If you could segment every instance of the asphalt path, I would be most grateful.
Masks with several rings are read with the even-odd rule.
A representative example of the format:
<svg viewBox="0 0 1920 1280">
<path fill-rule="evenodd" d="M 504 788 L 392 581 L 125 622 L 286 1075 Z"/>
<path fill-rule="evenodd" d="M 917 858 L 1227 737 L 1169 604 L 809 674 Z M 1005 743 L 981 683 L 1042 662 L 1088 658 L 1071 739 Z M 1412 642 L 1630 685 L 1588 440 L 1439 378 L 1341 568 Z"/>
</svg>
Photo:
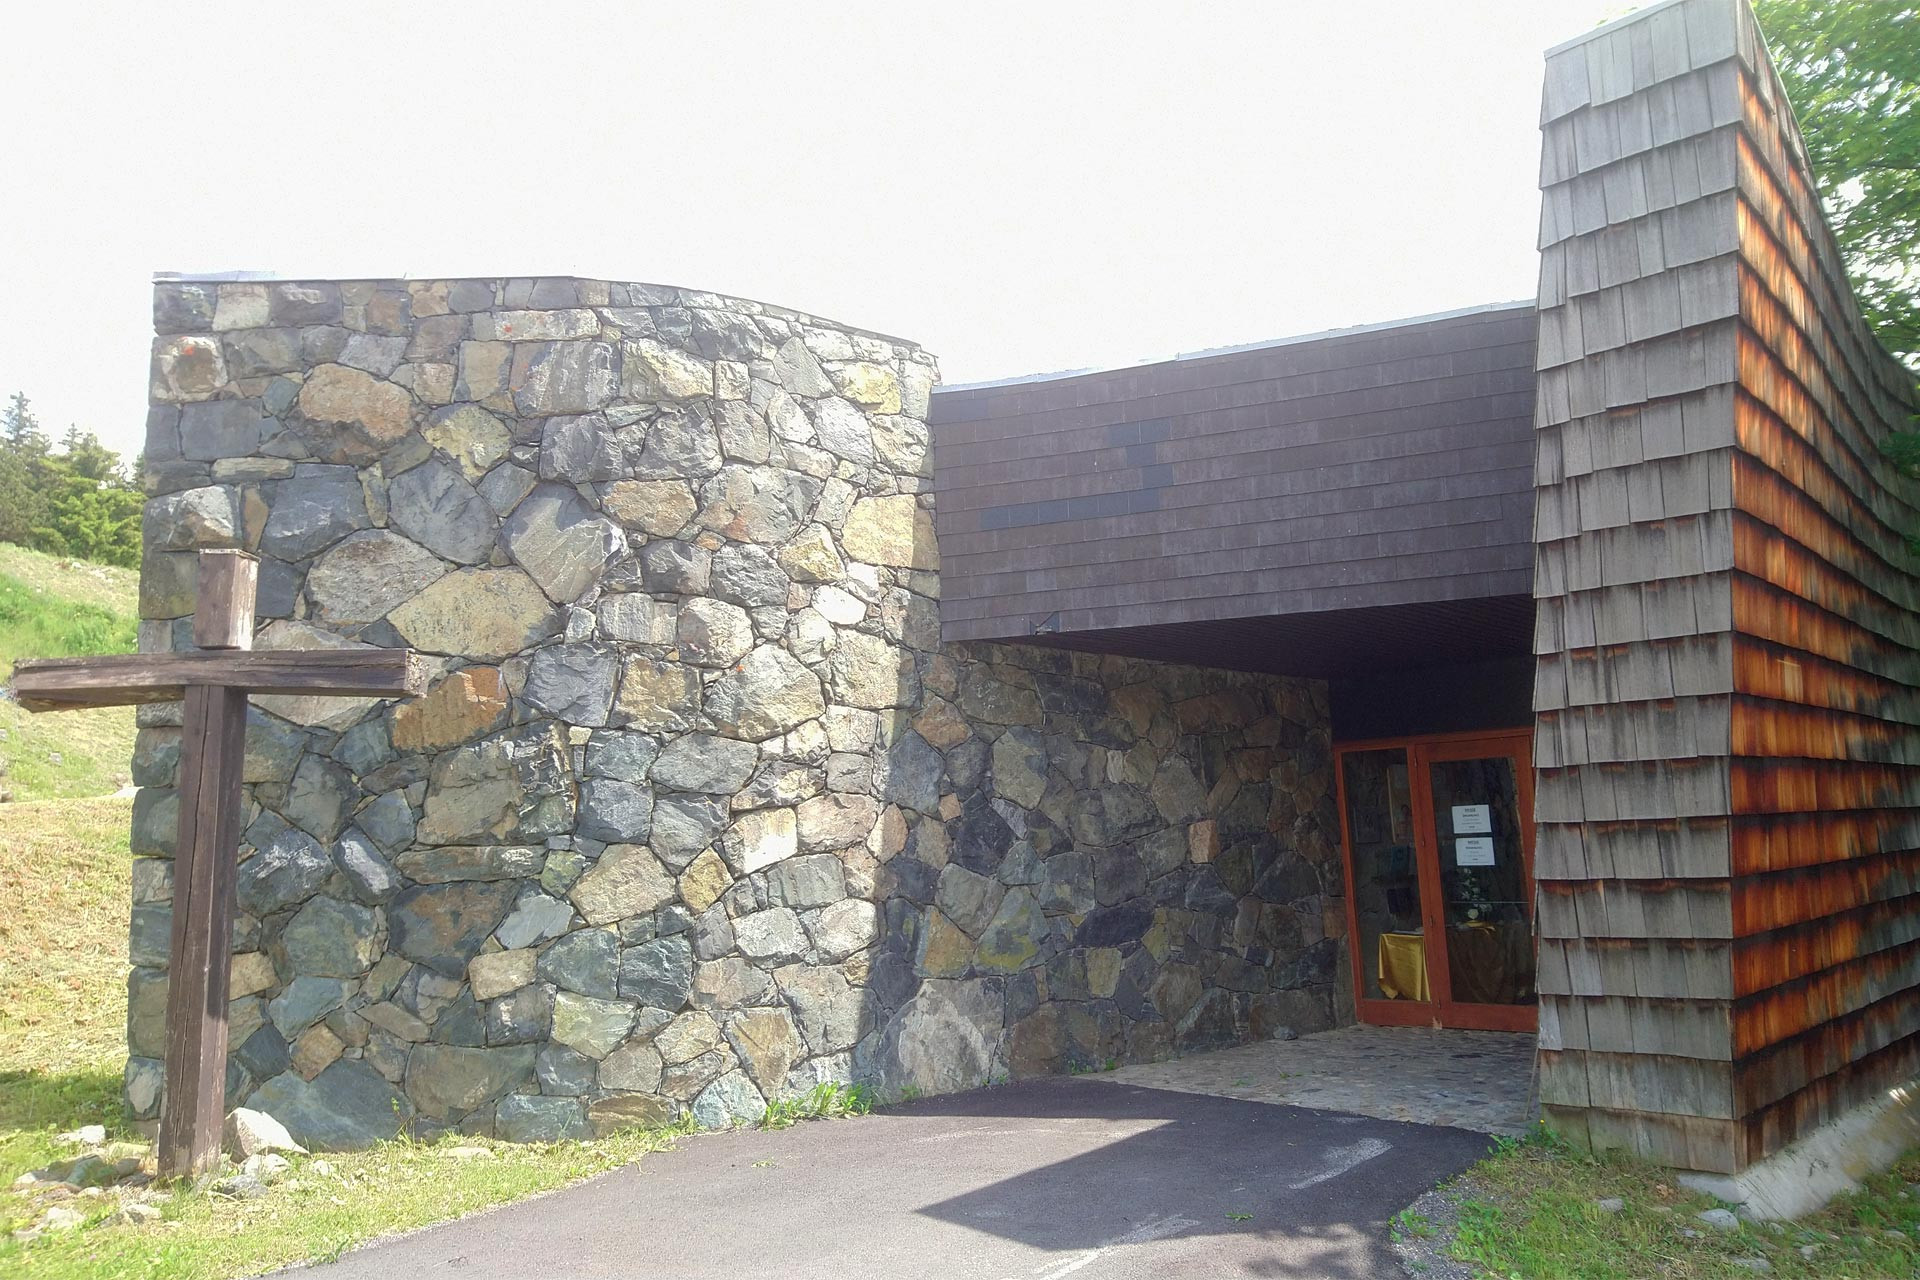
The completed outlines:
<svg viewBox="0 0 1920 1280">
<path fill-rule="evenodd" d="M 1399 1274 L 1387 1241 L 1388 1219 L 1414 1197 L 1486 1153 L 1491 1140 L 1478 1133 L 1085 1079 L 1051 1078 L 909 1102 L 863 1118 L 803 1123 L 787 1130 L 704 1135 L 578 1186 L 363 1248 L 308 1273 L 318 1279 L 596 1280 L 603 1277 L 780 1277 L 867 1280 L 937 1277 L 941 1280 L 1120 1280 L 1138 1277 L 1306 1277 L 1362 1280 Z"/>
</svg>

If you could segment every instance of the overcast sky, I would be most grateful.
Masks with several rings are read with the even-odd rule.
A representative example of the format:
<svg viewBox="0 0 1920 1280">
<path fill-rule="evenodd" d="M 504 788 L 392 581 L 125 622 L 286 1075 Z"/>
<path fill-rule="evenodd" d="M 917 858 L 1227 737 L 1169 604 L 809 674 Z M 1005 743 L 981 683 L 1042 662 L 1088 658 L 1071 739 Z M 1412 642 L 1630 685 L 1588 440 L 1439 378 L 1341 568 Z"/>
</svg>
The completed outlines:
<svg viewBox="0 0 1920 1280">
<path fill-rule="evenodd" d="M 762 299 L 917 340 L 939 355 L 948 383 L 1094 366 L 1531 296 L 1535 272 L 1537 117 L 1543 49 L 1634 7 L 1623 0 L 1279 0 L 1259 4 L 701 3 L 215 4 L 34 5 L 11 14 L 1 54 L 4 310 L 0 394 L 25 391 L 54 435 L 75 421 L 123 451 L 137 450 L 144 418 L 152 272 L 244 269 L 339 277 L 565 273 L 686 285 Z"/>
</svg>

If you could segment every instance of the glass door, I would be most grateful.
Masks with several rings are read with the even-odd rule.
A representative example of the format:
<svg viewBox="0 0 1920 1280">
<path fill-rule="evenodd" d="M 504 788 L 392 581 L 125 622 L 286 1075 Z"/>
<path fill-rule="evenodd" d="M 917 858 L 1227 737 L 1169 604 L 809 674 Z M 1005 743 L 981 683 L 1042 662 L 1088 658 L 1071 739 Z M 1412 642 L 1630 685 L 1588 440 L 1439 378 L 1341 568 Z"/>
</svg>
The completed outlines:
<svg viewBox="0 0 1920 1280">
<path fill-rule="evenodd" d="M 1344 745 L 1338 773 L 1358 1014 L 1367 1022 L 1520 1030 L 1535 1026 L 1530 732 Z"/>
</svg>

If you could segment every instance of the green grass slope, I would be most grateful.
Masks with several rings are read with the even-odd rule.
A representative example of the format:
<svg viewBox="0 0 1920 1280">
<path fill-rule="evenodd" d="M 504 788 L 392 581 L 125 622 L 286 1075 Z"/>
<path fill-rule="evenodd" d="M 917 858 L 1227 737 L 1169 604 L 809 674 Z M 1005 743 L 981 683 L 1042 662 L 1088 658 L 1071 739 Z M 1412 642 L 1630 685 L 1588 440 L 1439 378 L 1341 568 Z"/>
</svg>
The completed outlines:
<svg viewBox="0 0 1920 1280">
<path fill-rule="evenodd" d="M 132 652 L 136 644 L 138 571 L 49 555 L 8 544 L 0 544 L 0 684 L 9 678 L 16 659 Z M 109 794 L 127 783 L 135 729 L 133 708 L 111 708 L 37 716 L 27 714 L 9 701 L 0 701 L 0 795 L 15 802 Z"/>
</svg>

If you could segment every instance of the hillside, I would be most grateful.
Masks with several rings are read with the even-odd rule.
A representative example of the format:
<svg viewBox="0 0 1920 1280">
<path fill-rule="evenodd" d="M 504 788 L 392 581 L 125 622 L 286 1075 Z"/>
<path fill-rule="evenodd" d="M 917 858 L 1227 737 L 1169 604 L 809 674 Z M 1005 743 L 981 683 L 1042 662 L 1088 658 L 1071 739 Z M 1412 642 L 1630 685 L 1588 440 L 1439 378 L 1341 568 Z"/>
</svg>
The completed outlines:
<svg viewBox="0 0 1920 1280">
<path fill-rule="evenodd" d="M 133 651 L 135 647 L 138 571 L 43 554 L 10 544 L 0 544 L 0 683 L 5 683 L 16 659 Z M 127 783 L 134 736 L 134 711 L 129 707 L 32 717 L 7 701 L 0 701 L 0 797 L 18 801 L 108 795 Z"/>
</svg>

